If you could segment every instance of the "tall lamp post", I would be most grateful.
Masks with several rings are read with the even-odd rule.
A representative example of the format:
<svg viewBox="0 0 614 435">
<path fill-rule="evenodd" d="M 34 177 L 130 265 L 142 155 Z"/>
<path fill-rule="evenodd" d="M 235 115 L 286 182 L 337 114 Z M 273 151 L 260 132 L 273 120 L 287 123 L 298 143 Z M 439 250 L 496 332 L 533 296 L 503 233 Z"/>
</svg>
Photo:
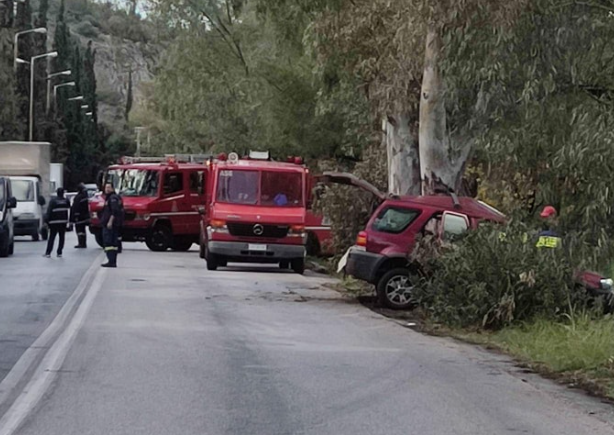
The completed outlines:
<svg viewBox="0 0 614 435">
<path fill-rule="evenodd" d="M 42 27 L 40 28 L 31 29 L 17 32 L 14 37 L 14 68 L 16 72 L 19 63 L 24 63 L 18 61 L 19 55 L 18 45 L 19 37 L 28 34 L 32 33 L 47 34 L 47 29 Z"/>
<path fill-rule="evenodd" d="M 63 71 L 51 74 L 47 77 L 47 97 L 46 110 L 48 114 L 50 109 L 51 103 L 51 83 L 53 78 L 60 76 L 68 76 L 72 74 L 71 70 L 67 70 Z"/>
<path fill-rule="evenodd" d="M 69 82 L 57 85 L 54 86 L 53 96 L 54 104 L 54 108 L 57 112 L 57 90 L 62 87 L 72 87 L 76 86 L 76 84 L 73 80 L 73 82 Z"/>
<path fill-rule="evenodd" d="M 33 140 L 34 126 L 34 84 L 35 68 L 35 64 L 36 60 L 44 58 L 54 58 L 58 56 L 58 51 L 54 52 L 51 52 L 32 57 L 30 63 L 30 74 L 31 78 L 30 83 L 30 99 L 29 134 L 29 141 L 32 142 Z"/>
</svg>

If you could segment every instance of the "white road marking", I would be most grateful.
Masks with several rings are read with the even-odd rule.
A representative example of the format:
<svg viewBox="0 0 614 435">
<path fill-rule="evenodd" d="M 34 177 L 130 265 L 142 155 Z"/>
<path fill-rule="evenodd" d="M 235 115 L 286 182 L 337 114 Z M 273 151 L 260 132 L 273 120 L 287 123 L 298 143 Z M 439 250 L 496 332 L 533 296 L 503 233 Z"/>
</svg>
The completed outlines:
<svg viewBox="0 0 614 435">
<path fill-rule="evenodd" d="M 100 269 L 99 262 L 104 255 L 101 253 L 94 261 L 62 308 L 51 323 L 26 351 L 22 355 L 0 384 L 0 407 L 5 404 L 11 394 L 39 356 L 46 351 L 50 341 L 55 338 L 57 334 L 65 324 L 68 318 L 73 311 L 75 306 L 88 286 L 96 271 Z"/>
<path fill-rule="evenodd" d="M 0 421 L 0 435 L 11 435 L 18 429 L 30 412 L 34 409 L 53 381 L 82 325 L 104 281 L 107 269 L 99 269 L 89 287 L 86 286 L 87 292 L 71 321 L 48 351 L 19 397 L 15 401 Z"/>
</svg>

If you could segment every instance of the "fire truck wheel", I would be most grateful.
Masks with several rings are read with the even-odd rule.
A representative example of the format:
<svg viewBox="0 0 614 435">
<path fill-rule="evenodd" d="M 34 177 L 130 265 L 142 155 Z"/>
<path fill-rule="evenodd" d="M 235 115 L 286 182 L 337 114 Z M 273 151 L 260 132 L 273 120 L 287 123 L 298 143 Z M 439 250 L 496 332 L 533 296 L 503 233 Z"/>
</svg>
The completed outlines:
<svg viewBox="0 0 614 435">
<path fill-rule="evenodd" d="M 206 262 L 207 270 L 212 271 L 218 270 L 217 269 L 219 265 L 217 259 L 217 257 L 213 254 L 207 253 L 205 258 Z"/>
<path fill-rule="evenodd" d="M 163 252 L 168 250 L 171 244 L 172 238 L 172 233 L 170 228 L 166 225 L 162 224 L 157 224 L 154 228 L 149 236 L 147 237 L 146 242 L 147 247 L 152 251 L 157 252 Z"/>
<path fill-rule="evenodd" d="M 308 232 L 307 242 L 306 245 L 307 255 L 310 256 L 314 256 L 312 257 L 318 256 L 321 254 L 321 250 L 320 246 L 319 241 L 316 234 L 312 232 Z"/>
<path fill-rule="evenodd" d="M 286 260 L 283 260 L 279 263 L 280 269 L 285 270 L 289 269 L 290 267 L 290 261 Z"/>
<path fill-rule="evenodd" d="M 305 268 L 305 260 L 304 258 L 300 258 L 298 259 L 294 259 L 291 261 L 291 265 L 292 269 L 295 273 L 302 274 L 300 275 L 304 274 Z"/>
<path fill-rule="evenodd" d="M 192 241 L 188 240 L 175 240 L 171 246 L 172 250 L 176 251 L 185 252 L 189 251 L 193 243 Z"/>
</svg>

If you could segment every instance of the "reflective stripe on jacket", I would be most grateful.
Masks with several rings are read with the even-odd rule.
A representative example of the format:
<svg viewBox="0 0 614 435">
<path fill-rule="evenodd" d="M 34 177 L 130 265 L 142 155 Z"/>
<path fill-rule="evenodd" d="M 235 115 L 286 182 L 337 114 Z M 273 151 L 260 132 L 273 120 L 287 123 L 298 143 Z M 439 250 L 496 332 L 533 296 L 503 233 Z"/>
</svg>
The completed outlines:
<svg viewBox="0 0 614 435">
<path fill-rule="evenodd" d="M 50 225 L 65 225 L 69 223 L 70 204 L 69 200 L 65 198 L 55 198 L 50 201 L 47 212 L 46 222 Z"/>
</svg>

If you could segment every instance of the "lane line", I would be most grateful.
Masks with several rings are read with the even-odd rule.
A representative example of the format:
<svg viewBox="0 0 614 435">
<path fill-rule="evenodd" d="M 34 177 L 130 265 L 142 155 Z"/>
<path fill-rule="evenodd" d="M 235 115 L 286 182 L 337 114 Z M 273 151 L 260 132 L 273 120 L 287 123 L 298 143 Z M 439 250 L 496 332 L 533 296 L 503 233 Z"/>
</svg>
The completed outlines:
<svg viewBox="0 0 614 435">
<path fill-rule="evenodd" d="M 75 314 L 68 325 L 48 351 L 21 394 L 15 401 L 0 421 L 0 435 L 12 435 L 20 426 L 38 403 L 50 386 L 62 365 L 69 350 L 83 324 L 88 313 L 105 279 L 107 270 L 99 268 L 95 276 Z"/>
<path fill-rule="evenodd" d="M 80 282 L 51 323 L 26 351 L 22 355 L 14 365 L 11 370 L 0 383 L 0 409 L 4 405 L 33 364 L 48 347 L 49 342 L 54 339 L 63 326 L 74 309 L 95 273 L 100 268 L 99 263 L 104 256 L 104 252 L 95 258 L 95 259 L 90 267 L 83 276 Z"/>
</svg>

